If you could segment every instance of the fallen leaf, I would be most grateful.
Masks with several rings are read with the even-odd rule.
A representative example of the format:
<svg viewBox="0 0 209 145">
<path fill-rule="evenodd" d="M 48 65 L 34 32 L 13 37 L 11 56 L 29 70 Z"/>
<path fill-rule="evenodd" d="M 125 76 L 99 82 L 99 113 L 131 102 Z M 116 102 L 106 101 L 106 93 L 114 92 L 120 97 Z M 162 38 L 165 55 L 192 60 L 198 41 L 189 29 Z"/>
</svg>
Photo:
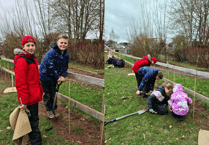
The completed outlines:
<svg viewBox="0 0 209 145">
<path fill-rule="evenodd" d="M 108 139 L 111 140 L 111 138 Z"/>
<path fill-rule="evenodd" d="M 165 144 L 167 142 L 165 141 L 162 143 Z"/>
<path fill-rule="evenodd" d="M 78 140 L 77 143 L 81 144 L 80 140 L 79 142 Z"/>
<path fill-rule="evenodd" d="M 11 129 L 10 125 L 9 127 L 8 125 L 7 130 Z"/>
<path fill-rule="evenodd" d="M 109 93 L 106 94 L 109 95 Z"/>
<path fill-rule="evenodd" d="M 184 134 L 182 137 L 183 138 L 185 138 Z"/>
<path fill-rule="evenodd" d="M 110 108 L 111 108 L 111 107 L 110 106 Z"/>
<path fill-rule="evenodd" d="M 1 133 L 3 130 L 0 130 Z"/>
<path fill-rule="evenodd" d="M 47 138 L 47 136 L 45 135 L 42 136 L 45 138 Z"/>
<path fill-rule="evenodd" d="M 124 101 L 125 101 L 125 100 L 124 99 Z"/>
<path fill-rule="evenodd" d="M 172 125 L 170 125 L 169 128 L 172 128 Z"/>
<path fill-rule="evenodd" d="M 177 137 L 176 140 L 179 140 Z"/>
<path fill-rule="evenodd" d="M 105 142 L 106 144 L 108 140 L 105 140 Z"/>
</svg>

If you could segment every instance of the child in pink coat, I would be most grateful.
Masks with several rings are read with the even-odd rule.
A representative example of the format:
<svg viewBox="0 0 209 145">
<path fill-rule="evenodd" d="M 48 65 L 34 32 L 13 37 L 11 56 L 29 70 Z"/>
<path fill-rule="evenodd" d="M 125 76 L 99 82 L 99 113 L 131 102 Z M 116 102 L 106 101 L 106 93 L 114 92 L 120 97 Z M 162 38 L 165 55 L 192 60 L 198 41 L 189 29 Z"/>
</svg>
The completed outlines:
<svg viewBox="0 0 209 145">
<path fill-rule="evenodd" d="M 189 110 L 188 103 L 191 104 L 192 104 L 192 99 L 188 97 L 188 95 L 187 94 L 183 92 L 182 85 L 180 84 L 176 84 L 173 89 L 173 95 L 172 93 L 171 98 L 168 102 L 169 108 L 173 109 L 172 110 L 172 114 L 174 117 L 179 119 L 182 120 L 186 114 L 187 114 Z"/>
</svg>

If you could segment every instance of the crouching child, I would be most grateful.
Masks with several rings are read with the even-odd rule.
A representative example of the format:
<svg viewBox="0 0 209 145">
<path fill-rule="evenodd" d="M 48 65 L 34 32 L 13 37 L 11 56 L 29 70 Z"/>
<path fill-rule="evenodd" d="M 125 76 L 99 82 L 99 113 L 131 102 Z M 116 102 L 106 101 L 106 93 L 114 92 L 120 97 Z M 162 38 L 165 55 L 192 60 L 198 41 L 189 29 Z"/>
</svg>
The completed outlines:
<svg viewBox="0 0 209 145">
<path fill-rule="evenodd" d="M 169 108 L 173 109 L 172 110 L 172 115 L 175 119 L 176 118 L 180 120 L 183 120 L 186 114 L 188 113 L 189 109 L 188 104 L 191 105 L 192 103 L 192 99 L 188 97 L 188 95 L 187 94 L 183 92 L 182 85 L 180 84 L 176 84 L 173 89 L 173 95 L 172 93 L 171 98 L 168 102 Z"/>
<path fill-rule="evenodd" d="M 172 85 L 169 83 L 165 82 L 162 86 L 160 86 L 155 90 L 153 92 L 149 98 L 148 103 L 148 108 L 150 113 L 162 115 L 168 114 L 168 111 L 165 105 L 169 106 L 168 105 L 168 101 L 170 98 L 171 93 L 172 95 Z"/>
<path fill-rule="evenodd" d="M 125 61 L 123 59 L 115 58 L 117 59 L 113 59 L 112 62 L 114 66 L 114 67 L 123 68 L 125 65 Z"/>
<path fill-rule="evenodd" d="M 39 69 L 40 75 L 40 77 L 42 85 L 44 92 L 43 98 L 47 113 L 48 117 L 52 119 L 52 118 L 57 117 L 60 115 L 58 111 L 57 110 L 57 102 L 54 102 L 54 99 L 56 91 L 56 86 L 57 82 L 61 82 L 65 81 L 65 79 L 67 72 L 69 60 L 70 55 L 69 54 L 67 50 L 66 51 L 68 44 L 68 37 L 65 35 L 59 35 L 57 39 L 57 43 L 53 44 L 52 48 L 47 52 L 42 61 L 40 65 L 40 71 Z M 54 107 L 53 109 L 53 105 L 55 103 Z"/>
<path fill-rule="evenodd" d="M 144 94 L 143 95 L 143 99 L 148 99 L 147 93 L 150 91 L 150 93 L 152 93 L 154 86 L 155 81 L 159 79 L 162 79 L 163 78 L 163 74 L 160 70 L 145 66 L 143 67 L 141 67 L 138 71 L 138 83 L 140 84 L 136 93 L 136 95 Z"/>
</svg>

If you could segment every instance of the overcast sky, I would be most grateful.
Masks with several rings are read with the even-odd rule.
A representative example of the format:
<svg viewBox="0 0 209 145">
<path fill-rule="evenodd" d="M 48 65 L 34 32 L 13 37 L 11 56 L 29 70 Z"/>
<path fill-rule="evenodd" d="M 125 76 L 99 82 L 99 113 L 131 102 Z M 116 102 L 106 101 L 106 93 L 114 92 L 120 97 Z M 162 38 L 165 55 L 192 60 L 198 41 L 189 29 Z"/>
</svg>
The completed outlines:
<svg viewBox="0 0 209 145">
<path fill-rule="evenodd" d="M 109 40 L 110 33 L 112 29 L 113 29 L 116 34 L 120 37 L 118 41 L 119 42 L 128 42 L 128 36 L 127 32 L 130 32 L 131 29 L 133 29 L 133 21 L 142 27 L 142 22 L 146 16 L 148 20 L 151 21 L 151 17 L 155 17 L 152 15 L 156 15 L 153 13 L 157 13 L 155 7 L 161 3 L 165 1 L 163 0 L 105 0 L 105 40 Z M 154 28 L 155 23 L 154 21 L 151 22 L 153 26 Z M 159 10 L 163 8 L 158 7 Z M 143 6 L 141 5 L 144 4 Z"/>
<path fill-rule="evenodd" d="M 1 10 L 0 17 L 0 26 L 1 24 L 1 23 L 5 23 L 5 14 L 12 13 L 14 12 L 14 8 L 16 8 L 15 5 L 15 1 L 17 0 L 0 0 L 0 12 Z M 96 32 L 88 32 L 86 38 L 89 39 L 98 39 L 99 37 L 99 30 L 96 34 Z M 23 6 L 23 4 L 24 0 L 18 0 L 18 3 Z M 30 8 L 34 8 L 33 4 L 32 6 L 31 6 L 31 4 L 29 8 L 30 10 L 33 11 L 33 9 L 31 9 Z M 0 38 L 3 37 L 0 31 Z M 34 17 L 36 17 L 36 15 L 34 12 Z M 11 17 L 10 19 L 12 19 Z M 7 17 L 8 19 L 8 16 Z"/>
</svg>

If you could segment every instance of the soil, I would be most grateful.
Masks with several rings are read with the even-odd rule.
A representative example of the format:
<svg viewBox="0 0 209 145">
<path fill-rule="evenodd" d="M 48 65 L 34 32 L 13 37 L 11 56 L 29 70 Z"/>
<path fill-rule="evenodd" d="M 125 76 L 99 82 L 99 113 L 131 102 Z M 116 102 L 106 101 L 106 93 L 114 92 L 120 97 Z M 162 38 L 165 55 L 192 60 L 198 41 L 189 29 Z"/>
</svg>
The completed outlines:
<svg viewBox="0 0 209 145">
<path fill-rule="evenodd" d="M 80 74 L 89 76 L 98 78 L 103 79 L 104 79 L 104 72 L 96 72 L 85 70 L 75 68 L 69 67 L 68 70 L 69 71 L 71 72 Z"/>
<path fill-rule="evenodd" d="M 58 107 L 57 109 L 60 114 L 61 115 L 57 118 L 53 119 L 47 119 L 52 123 L 53 129 L 55 129 L 57 133 L 60 137 L 64 137 L 67 142 L 70 143 L 73 141 L 75 143 L 85 145 L 96 145 L 100 144 L 101 138 L 101 134 L 100 127 L 101 123 L 97 123 L 87 118 L 81 113 L 72 108 L 70 111 L 70 122 L 71 126 L 70 131 L 70 136 L 69 133 L 69 122 L 68 115 L 69 117 L 68 110 L 68 106 L 66 106 L 58 101 Z M 104 78 L 104 73 L 99 73 L 95 74 L 95 73 L 83 70 L 73 68 L 69 68 L 69 71 L 76 73 L 83 74 L 81 75 L 86 75 L 99 78 Z M 44 104 L 42 100 L 39 104 L 39 108 L 40 118 L 48 117 L 47 116 L 46 110 Z M 0 79 L 6 81 L 4 82 L 10 86 L 12 86 L 11 79 L 10 75 L 7 73 L 7 77 L 5 80 L 5 72 L 4 72 L 0 70 Z M 70 78 L 70 80 L 74 82 L 82 85 L 84 84 L 92 86 L 97 86 L 75 80 Z M 103 134 L 103 145 L 104 143 L 104 132 Z M 15 78 L 14 80 L 14 85 L 15 83 Z"/>
<path fill-rule="evenodd" d="M 69 112 L 69 107 L 63 104 L 58 101 L 57 106 L 58 106 L 57 109 L 60 114 L 61 115 L 57 118 L 51 119 L 48 118 L 49 122 L 51 122 L 51 124 L 56 131 L 59 136 L 62 137 L 69 143 L 73 142 L 76 143 L 84 145 L 98 145 L 100 142 L 101 138 L 100 127 L 100 123 L 96 123 L 96 122 L 86 118 L 84 115 L 74 109 L 70 109 L 70 135 L 69 132 L 69 118 L 68 120 Z M 45 108 L 44 103 L 42 100 L 39 104 L 39 108 L 40 118 L 44 118 L 47 117 L 46 109 Z"/>
</svg>

